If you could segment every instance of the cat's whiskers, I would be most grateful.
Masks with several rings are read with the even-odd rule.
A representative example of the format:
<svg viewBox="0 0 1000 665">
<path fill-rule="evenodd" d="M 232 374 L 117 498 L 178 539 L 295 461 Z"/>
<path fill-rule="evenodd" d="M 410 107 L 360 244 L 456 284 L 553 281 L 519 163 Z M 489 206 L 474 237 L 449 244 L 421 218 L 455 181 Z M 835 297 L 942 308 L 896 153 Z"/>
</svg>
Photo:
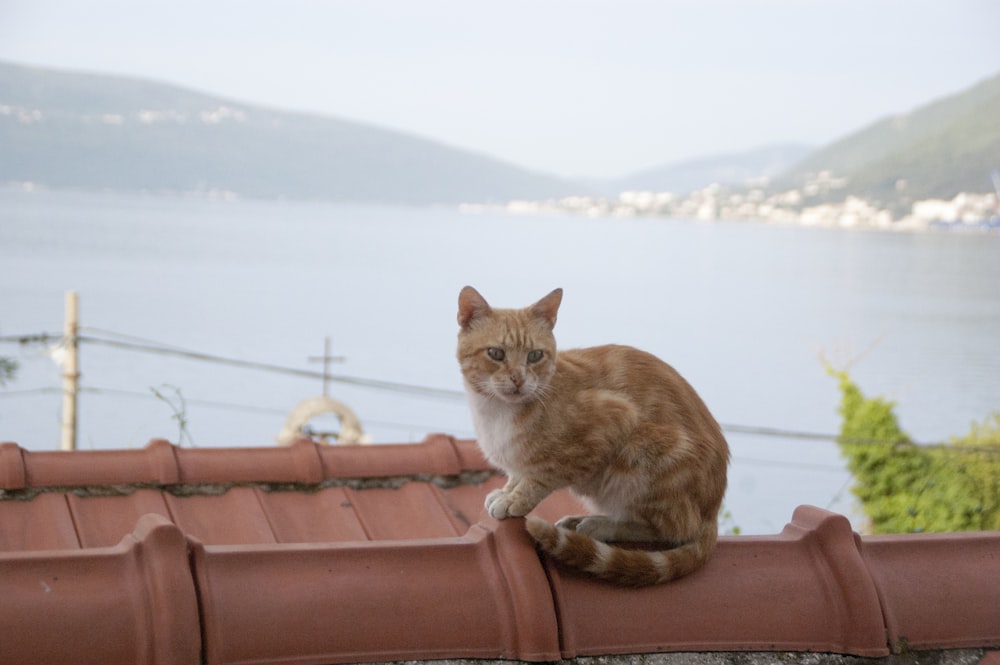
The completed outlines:
<svg viewBox="0 0 1000 665">
<path fill-rule="evenodd" d="M 533 394 L 534 401 L 538 403 L 543 412 L 547 413 L 553 392 L 550 384 L 539 384 L 536 388 Z"/>
</svg>

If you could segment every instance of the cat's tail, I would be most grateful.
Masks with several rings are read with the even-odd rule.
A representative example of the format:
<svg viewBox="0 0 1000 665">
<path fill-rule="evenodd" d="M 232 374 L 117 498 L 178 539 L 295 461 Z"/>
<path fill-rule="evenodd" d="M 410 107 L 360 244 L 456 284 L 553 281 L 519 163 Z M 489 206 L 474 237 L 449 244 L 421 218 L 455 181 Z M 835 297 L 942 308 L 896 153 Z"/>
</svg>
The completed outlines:
<svg viewBox="0 0 1000 665">
<path fill-rule="evenodd" d="M 698 539 L 671 549 L 652 551 L 626 549 L 600 541 L 575 531 L 559 527 L 537 517 L 529 516 L 526 520 L 526 528 L 542 549 L 554 559 L 569 567 L 622 586 L 639 587 L 663 583 L 686 575 L 703 566 L 714 550 L 717 540 L 717 526 L 714 520 L 706 522 Z"/>
</svg>

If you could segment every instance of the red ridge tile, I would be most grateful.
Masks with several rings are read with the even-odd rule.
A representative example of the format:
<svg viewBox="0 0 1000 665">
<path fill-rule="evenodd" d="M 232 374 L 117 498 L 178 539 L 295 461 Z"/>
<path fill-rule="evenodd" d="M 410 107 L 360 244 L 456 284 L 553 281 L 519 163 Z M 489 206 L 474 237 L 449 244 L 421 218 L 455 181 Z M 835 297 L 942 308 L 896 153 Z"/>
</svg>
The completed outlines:
<svg viewBox="0 0 1000 665">
<path fill-rule="evenodd" d="M 171 485 L 179 482 L 179 469 L 175 452 L 178 448 L 165 439 L 152 439 L 145 448 L 148 469 L 151 477 L 155 478 L 156 482 L 162 485 Z"/>
<path fill-rule="evenodd" d="M 539 560 L 535 545 L 526 531 L 521 520 L 506 520 L 498 522 L 486 516 L 483 521 L 472 529 L 492 532 L 493 536 L 489 541 L 494 560 L 491 565 L 498 568 L 504 575 L 512 619 L 513 634 L 512 639 L 517 646 L 516 658 L 529 661 L 553 661 L 560 657 L 559 637 L 561 630 L 555 610 L 554 600 L 547 588 L 547 575 Z"/>
<path fill-rule="evenodd" d="M 171 484 L 177 482 L 177 469 L 173 457 L 173 446 L 163 440 L 154 440 L 146 448 L 137 450 L 112 450 L 67 452 L 57 451 L 20 451 L 24 466 L 25 487 L 35 488 L 48 487 L 74 487 L 144 483 Z"/>
<path fill-rule="evenodd" d="M 394 444 L 374 446 L 325 446 L 301 439 L 289 446 L 261 448 L 180 448 L 163 439 L 153 439 L 144 449 L 63 452 L 57 451 L 27 451 L 12 443 L 0 443 L 0 489 L 101 486 L 145 483 L 166 486 L 180 484 L 268 482 L 277 483 L 319 484 L 325 479 L 350 479 L 429 475 L 457 476 L 464 470 L 485 470 L 489 468 L 473 441 L 460 441 L 437 433 L 420 444 Z"/>
<path fill-rule="evenodd" d="M 0 490 L 6 490 L 21 489 L 26 487 L 26 474 L 20 447 L 16 443 L 4 442 L 0 444 Z"/>
<path fill-rule="evenodd" d="M 338 662 L 469 657 L 550 660 L 578 656 L 670 651 L 807 650 L 882 657 L 891 650 L 1000 646 L 1000 532 L 863 538 L 853 533 L 845 517 L 801 506 L 780 535 L 725 538 L 704 570 L 670 584 L 639 590 L 622 589 L 575 574 L 539 557 L 519 518 L 495 522 L 482 509 L 485 494 L 505 481 L 501 475 L 476 474 L 489 468 L 475 443 L 435 434 L 422 444 L 333 448 L 305 441 L 283 449 L 182 449 L 157 439 L 141 450 L 38 454 L 0 443 L 0 484 L 0 528 L 0 662 L 79 662 L 81 652 L 101 662 Z M 534 512 L 548 520 L 586 511 L 567 491 L 549 496 Z M 193 594 L 196 587 L 202 601 L 200 615 Z M 252 483 L 276 483 L 270 490 Z"/>
<path fill-rule="evenodd" d="M 5 637 L 0 642 L 0 663 L 200 663 L 201 645 L 196 598 L 189 567 L 185 540 L 179 530 L 160 516 L 149 515 L 139 520 L 134 532 L 124 537 L 116 546 L 86 550 L 0 554 L 0 579 L 4 588 L 0 598 L 0 623 Z"/>
<path fill-rule="evenodd" d="M 133 550 L 141 571 L 144 596 L 140 603 L 149 613 L 143 627 L 150 634 L 142 636 L 141 642 L 152 663 L 201 663 L 201 649 L 200 621 L 194 584 L 189 562 L 187 542 L 179 529 L 162 516 L 153 514 L 141 517 L 134 532 L 122 541 L 134 540 Z M 139 619 L 144 612 L 137 612 Z"/>
<path fill-rule="evenodd" d="M 1000 531 L 940 534 L 872 536 L 860 539 L 860 547 L 881 598 L 891 647 L 898 652 L 910 649 L 934 649 L 968 647 L 1000 647 Z"/>
<path fill-rule="evenodd" d="M 459 459 L 460 467 L 464 470 L 488 470 L 492 468 L 485 458 L 480 448 L 475 440 L 453 440 L 456 453 Z"/>
<path fill-rule="evenodd" d="M 702 570 L 668 584 L 635 590 L 620 589 L 562 569 L 547 561 L 563 637 L 563 656 L 702 650 L 826 651 L 867 656 L 888 655 L 878 597 L 855 544 L 849 522 L 842 516 L 811 507 L 800 507 L 780 536 L 722 538 L 714 556 Z"/>
<path fill-rule="evenodd" d="M 442 658 L 524 658 L 555 660 L 559 657 L 556 625 L 542 571 L 532 547 L 511 523 L 496 531 L 473 527 L 464 537 L 408 541 L 268 547 L 215 547 L 194 543 L 194 568 L 202 602 L 206 659 L 208 663 L 277 662 L 340 663 Z M 519 566 L 533 563 L 536 573 L 526 584 Z M 513 551 L 520 561 L 510 561 Z"/>
<path fill-rule="evenodd" d="M 318 451 L 323 463 L 323 474 L 325 478 L 380 478 L 398 476 L 429 475 L 458 475 L 462 469 L 452 438 L 444 435 L 432 435 L 419 444 L 385 444 L 374 446 L 318 446 Z"/>
<path fill-rule="evenodd" d="M 318 445 L 302 439 L 289 446 L 260 448 L 175 448 L 179 469 L 179 482 L 183 484 L 214 483 L 264 482 L 317 484 L 324 478 L 317 450 Z"/>
<path fill-rule="evenodd" d="M 0 501 L 0 552 L 42 550 L 71 550 L 79 548 L 79 541 L 67 501 L 66 496 L 62 494 L 42 494 L 29 501 Z"/>
</svg>

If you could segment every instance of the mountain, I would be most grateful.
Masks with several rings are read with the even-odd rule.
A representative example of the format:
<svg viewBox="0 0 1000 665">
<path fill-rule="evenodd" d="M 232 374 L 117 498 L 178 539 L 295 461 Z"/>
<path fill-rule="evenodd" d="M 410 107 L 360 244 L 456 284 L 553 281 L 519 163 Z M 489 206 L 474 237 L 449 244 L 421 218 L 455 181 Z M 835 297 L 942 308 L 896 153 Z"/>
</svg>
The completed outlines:
<svg viewBox="0 0 1000 665">
<path fill-rule="evenodd" d="M 481 155 L 410 135 L 335 118 L 266 109 L 155 82 L 118 77 L 42 69 L 0 62 L 0 182 L 29 182 L 55 188 L 197 192 L 226 191 L 247 197 L 308 199 L 413 204 L 505 201 L 516 198 L 540 199 L 579 193 L 580 186 Z"/>
<path fill-rule="evenodd" d="M 232 192 L 243 197 L 305 199 L 409 204 L 500 203 L 515 199 L 543 200 L 598 192 L 612 197 L 625 190 L 689 192 L 715 183 L 737 187 L 755 179 L 772 178 L 771 190 L 798 188 L 807 193 L 805 203 L 840 200 L 852 195 L 895 210 L 905 210 L 918 198 L 953 198 L 958 192 L 991 192 L 990 172 L 1000 167 L 1000 74 L 962 92 L 901 115 L 886 118 L 816 151 L 793 143 L 667 164 L 618 179 L 586 183 L 572 182 L 532 171 L 483 155 L 396 131 L 330 117 L 262 108 L 161 83 L 120 77 L 50 70 L 0 62 L 0 183 L 29 182 L 48 187 L 133 191 L 196 192 Z M 817 174 L 829 170 L 843 186 L 819 188 L 818 193 L 808 194 Z"/>
<path fill-rule="evenodd" d="M 776 185 L 797 186 L 824 170 L 847 180 L 839 195 L 851 194 L 885 205 L 904 207 L 914 200 L 930 198 L 951 198 L 963 191 L 982 193 L 992 191 L 991 170 L 1000 168 L 1000 74 L 961 92 L 930 103 L 908 113 L 882 119 L 811 154 L 779 177 Z"/>
<path fill-rule="evenodd" d="M 800 144 L 789 143 L 766 146 L 747 151 L 721 154 L 695 159 L 671 163 L 637 172 L 623 178 L 603 183 L 601 188 L 611 194 L 631 190 L 685 193 L 713 184 L 730 185 L 744 185 L 748 181 L 774 177 L 783 172 L 810 153 L 811 148 Z"/>
</svg>

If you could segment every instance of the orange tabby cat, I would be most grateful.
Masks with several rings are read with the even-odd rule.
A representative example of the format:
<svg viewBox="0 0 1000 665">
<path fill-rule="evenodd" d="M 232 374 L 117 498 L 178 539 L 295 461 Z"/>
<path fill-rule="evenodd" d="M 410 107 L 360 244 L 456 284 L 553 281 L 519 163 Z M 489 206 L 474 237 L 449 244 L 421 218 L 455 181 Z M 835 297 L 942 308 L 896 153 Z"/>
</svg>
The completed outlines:
<svg viewBox="0 0 1000 665">
<path fill-rule="evenodd" d="M 459 295 L 457 351 L 480 447 L 489 461 L 508 475 L 507 484 L 486 496 L 486 508 L 495 519 L 524 516 L 554 490 L 567 487 L 593 507 L 594 515 L 565 517 L 555 525 L 531 516 L 525 526 L 546 553 L 568 566 L 621 585 L 638 586 L 660 583 L 688 574 L 706 563 L 717 542 L 717 518 L 725 489 L 729 450 L 720 428 L 692 387 L 671 367 L 650 354 L 630 347 L 612 345 L 557 352 L 553 331 L 563 291 L 559 288 L 526 309 L 493 309 L 474 288 L 466 286 Z M 629 550 L 606 544 L 615 541 L 663 542 L 666 548 L 658 551 Z"/>
</svg>

